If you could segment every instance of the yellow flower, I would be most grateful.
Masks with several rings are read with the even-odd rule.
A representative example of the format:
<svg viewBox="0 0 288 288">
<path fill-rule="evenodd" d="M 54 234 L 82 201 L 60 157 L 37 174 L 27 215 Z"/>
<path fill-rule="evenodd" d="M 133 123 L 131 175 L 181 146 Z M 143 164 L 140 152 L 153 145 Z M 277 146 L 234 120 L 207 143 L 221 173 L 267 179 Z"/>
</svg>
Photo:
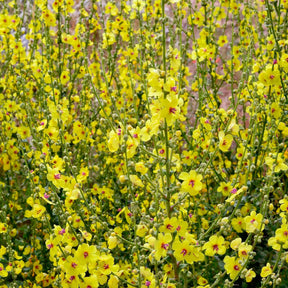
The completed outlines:
<svg viewBox="0 0 288 288">
<path fill-rule="evenodd" d="M 230 193 L 232 190 L 233 189 L 232 184 L 231 182 L 225 183 L 227 182 L 221 182 L 219 187 L 218 187 L 217 191 L 222 193 L 224 197 L 225 196 L 231 195 L 230 194 Z"/>
<path fill-rule="evenodd" d="M 232 280 L 236 278 L 236 277 L 240 271 L 242 267 L 240 263 L 239 264 L 240 259 L 236 259 L 235 257 L 225 256 L 224 261 L 225 264 L 224 267 L 227 272 Z"/>
<path fill-rule="evenodd" d="M 21 273 L 23 268 L 25 265 L 24 261 L 22 260 L 18 261 L 14 261 L 14 270 L 16 274 L 20 274 Z M 6 269 L 8 272 L 7 266 Z"/>
<path fill-rule="evenodd" d="M 0 250 L 0 258 L 3 258 L 3 255 L 5 255 L 7 250 L 6 247 L 5 247 L 1 245 Z M 0 227 L 1 227 L 1 223 L 0 222 Z M 1 228 L 0 229 L 0 234 L 1 232 Z M 27 247 L 29 247 L 28 245 Z"/>
<path fill-rule="evenodd" d="M 78 258 L 70 256 L 68 256 L 64 263 L 62 267 L 64 271 L 67 275 L 72 276 L 78 275 L 86 272 L 87 270 L 87 266 L 82 263 L 80 263 Z"/>
<path fill-rule="evenodd" d="M 147 120 L 144 127 L 141 129 L 140 134 L 141 140 L 145 142 L 149 141 L 153 135 L 156 135 L 159 129 L 160 124 L 159 122 L 155 120 L 155 118 L 152 120 Z"/>
<path fill-rule="evenodd" d="M 252 246 L 245 243 L 241 243 L 238 248 L 238 254 L 239 258 L 246 259 L 248 258 L 249 254 L 249 253 L 252 249 Z"/>
<path fill-rule="evenodd" d="M 147 226 L 143 224 L 138 224 L 140 225 L 137 225 L 136 235 L 140 237 L 144 237 L 148 231 L 148 230 Z"/>
<path fill-rule="evenodd" d="M 243 187 L 239 189 L 233 188 L 230 192 L 230 197 L 227 199 L 225 200 L 228 202 L 232 202 L 236 196 L 237 196 L 243 192 L 247 191 L 247 186 L 243 186 Z"/>
<path fill-rule="evenodd" d="M 46 9 L 42 11 L 42 15 L 41 17 L 44 21 L 47 26 L 56 26 L 56 18 L 54 14 L 48 9 Z"/>
<path fill-rule="evenodd" d="M 268 64 L 265 69 L 265 70 L 260 73 L 259 76 L 259 81 L 266 86 L 277 86 L 281 85 L 280 73 L 278 69 L 278 65 L 277 64 L 272 67 L 272 65 L 270 64 Z"/>
<path fill-rule="evenodd" d="M 133 0 L 132 8 L 140 11 L 141 10 L 145 7 L 145 2 L 142 0 Z"/>
<path fill-rule="evenodd" d="M 59 130 L 55 127 L 51 125 L 49 125 L 49 127 L 44 130 L 44 133 L 52 140 L 56 142 L 58 140 Z"/>
<path fill-rule="evenodd" d="M 288 72 L 288 54 L 284 53 L 283 53 L 281 57 L 280 63 L 279 63 L 280 65 L 287 74 Z M 288 1 L 287 2 L 288 4 Z"/>
<path fill-rule="evenodd" d="M 201 251 L 201 247 L 197 247 L 193 245 L 191 244 L 193 244 L 190 240 L 186 239 L 182 242 L 181 242 L 177 239 L 173 242 L 172 248 L 174 251 L 173 255 L 174 255 L 178 262 L 179 261 L 184 261 L 184 259 L 187 263 L 191 264 L 194 262 L 203 261 L 204 259 L 204 255 Z"/>
<path fill-rule="evenodd" d="M 119 149 L 120 143 L 118 134 L 114 131 L 112 131 L 114 130 L 110 131 L 108 141 L 108 148 L 110 152 L 115 152 Z"/>
<path fill-rule="evenodd" d="M 1 223 L 0 221 L 0 234 L 3 233 L 7 233 L 7 224 L 5 223 Z M 1 247 L 2 249 L 2 246 Z"/>
<path fill-rule="evenodd" d="M 111 236 L 113 235 L 109 236 L 107 243 L 108 243 L 108 248 L 111 250 L 115 248 L 119 243 L 118 238 L 115 236 Z"/>
<path fill-rule="evenodd" d="M 261 227 L 261 224 L 263 219 L 263 215 L 259 213 L 260 214 L 256 214 L 255 210 L 254 212 L 253 210 L 250 215 L 245 217 L 244 220 L 246 224 L 246 228 L 245 229 L 248 233 L 252 233 L 256 231 L 256 230 L 260 230 L 260 226 L 261 228 L 262 226 L 261 231 L 263 231 L 265 226 L 264 223 Z"/>
<path fill-rule="evenodd" d="M 101 255 L 99 258 L 98 267 L 97 267 L 99 271 L 100 272 L 105 275 L 109 275 L 112 272 L 117 272 L 117 271 L 119 267 L 116 265 L 114 265 L 114 258 L 110 255 Z"/>
<path fill-rule="evenodd" d="M 135 168 L 136 172 L 139 172 L 143 175 L 147 173 L 148 172 L 148 168 L 146 167 L 145 166 L 144 162 L 140 161 L 142 162 L 139 162 L 135 164 Z"/>
<path fill-rule="evenodd" d="M 31 136 L 31 133 L 29 127 L 26 127 L 22 126 L 18 128 L 18 132 L 20 135 L 21 139 L 25 139 Z"/>
<path fill-rule="evenodd" d="M 60 170 L 56 168 L 52 168 L 49 166 L 47 166 L 48 173 L 47 174 L 47 180 L 52 182 L 57 188 L 63 187 L 64 183 L 63 182 L 62 176 L 59 171 Z"/>
<path fill-rule="evenodd" d="M 237 238 L 235 239 L 230 243 L 230 247 L 234 250 L 238 250 L 239 247 L 242 241 L 242 239 L 241 238 Z"/>
<path fill-rule="evenodd" d="M 81 168 L 78 175 L 77 176 L 77 182 L 80 183 L 85 183 L 87 178 L 88 178 L 89 174 L 89 172 L 88 167 L 83 167 L 85 168 Z"/>
<path fill-rule="evenodd" d="M 118 9 L 115 4 L 113 4 L 110 2 L 108 2 L 105 7 L 105 13 L 108 14 L 113 15 L 111 16 L 116 16 L 118 13 Z"/>
<path fill-rule="evenodd" d="M 104 33 L 103 36 L 103 43 L 102 48 L 104 49 L 108 47 L 106 46 L 109 46 L 115 43 L 116 41 L 115 35 L 112 33 Z"/>
<path fill-rule="evenodd" d="M 77 250 L 75 253 L 75 257 L 79 263 L 79 264 L 84 265 L 89 263 L 90 262 L 97 261 L 97 260 L 99 256 L 95 246 L 94 245 L 90 246 L 88 244 L 84 243 L 84 244 L 79 245 Z"/>
<path fill-rule="evenodd" d="M 129 159 L 133 157 L 136 153 L 137 148 L 138 146 L 138 142 L 133 138 L 129 137 L 127 141 L 126 142 L 127 154 L 127 158 L 129 158 Z"/>
<path fill-rule="evenodd" d="M 69 80 L 70 80 L 69 73 L 68 71 L 64 71 L 61 73 L 60 80 L 62 85 L 66 85 Z"/>
<path fill-rule="evenodd" d="M 184 180 L 184 181 L 181 186 L 181 190 L 184 192 L 188 192 L 191 196 L 193 196 L 197 195 L 202 188 L 202 183 L 201 181 L 203 177 L 194 170 L 193 170 L 188 173 L 187 172 L 183 172 L 179 175 L 179 179 Z"/>
<path fill-rule="evenodd" d="M 8 276 L 8 273 L 5 269 L 2 263 L 0 263 L 0 277 L 4 277 L 3 278 Z"/>
<path fill-rule="evenodd" d="M 288 212 L 288 200 L 284 198 L 285 199 L 281 199 L 279 202 L 280 205 L 281 203 L 280 209 L 282 210 L 280 211 Z"/>
<path fill-rule="evenodd" d="M 280 243 L 277 241 L 276 237 L 270 237 L 268 241 L 268 245 L 272 247 L 274 250 L 279 251 L 280 251 L 281 247 Z"/>
<path fill-rule="evenodd" d="M 261 274 L 261 278 L 262 277 L 264 278 L 272 274 L 272 271 L 270 263 L 267 263 L 267 265 L 263 267 L 262 268 L 260 276 Z"/>
<path fill-rule="evenodd" d="M 161 258 L 161 257 L 165 257 L 170 246 L 170 244 L 168 244 L 172 241 L 172 237 L 170 233 L 159 233 L 158 235 L 158 239 L 156 240 L 154 244 L 155 250 L 155 258 L 158 262 Z"/>
<path fill-rule="evenodd" d="M 202 286 L 209 284 L 208 283 L 208 281 L 204 278 L 200 276 L 197 281 L 198 284 Z"/>
<path fill-rule="evenodd" d="M 173 218 L 165 218 L 164 222 L 162 226 L 160 226 L 159 231 L 165 233 L 172 233 L 177 230 L 176 229 L 178 225 L 178 221 L 176 217 L 171 217 Z"/>
<path fill-rule="evenodd" d="M 251 282 L 254 277 L 256 277 L 256 273 L 251 269 L 250 269 L 246 272 L 245 277 L 247 283 Z"/>
<path fill-rule="evenodd" d="M 80 283 L 80 288 L 88 288 L 86 287 L 93 288 L 97 288 L 99 286 L 98 279 L 96 275 L 91 275 L 87 277 L 86 276 L 83 280 L 85 281 L 82 283 Z"/>
<path fill-rule="evenodd" d="M 119 280 L 118 277 L 114 276 L 115 275 L 110 275 L 110 277 L 108 281 L 108 287 L 111 288 L 118 288 L 118 284 Z"/>
<path fill-rule="evenodd" d="M 162 107 L 161 110 L 160 114 L 162 118 L 164 118 L 166 121 L 168 126 L 169 126 L 173 125 L 176 119 L 179 119 L 184 122 L 185 118 L 182 114 L 181 115 L 180 108 L 183 104 L 183 100 L 181 99 L 182 98 L 178 99 L 177 95 L 170 95 L 170 97 L 168 97 L 165 99 L 160 99 L 161 107 Z"/>
<path fill-rule="evenodd" d="M 140 187 L 144 187 L 144 185 L 140 178 L 136 175 L 130 175 L 130 180 L 132 183 L 133 184 L 136 186 Z"/>
<path fill-rule="evenodd" d="M 166 81 L 166 83 L 164 85 L 164 90 L 169 93 L 173 94 L 177 93 L 177 86 L 175 82 L 175 79 L 171 77 L 169 77 Z"/>
<path fill-rule="evenodd" d="M 183 220 L 178 220 L 176 229 L 178 235 L 180 236 L 184 236 L 186 234 L 188 226 L 188 222 L 187 222 Z"/>
<path fill-rule="evenodd" d="M 239 160 L 240 160 L 244 157 L 246 156 L 245 148 L 244 148 L 242 144 L 237 148 L 236 158 Z"/>
<path fill-rule="evenodd" d="M 41 131 L 42 130 L 46 127 L 47 123 L 47 120 L 46 119 L 42 119 L 44 120 L 40 121 L 40 125 L 36 128 L 37 132 Z"/>
<path fill-rule="evenodd" d="M 225 135 L 224 132 L 225 131 L 220 131 L 219 134 L 219 138 L 220 142 L 219 145 L 219 149 L 223 152 L 227 152 L 229 149 L 233 141 L 233 136 L 230 134 Z"/>
<path fill-rule="evenodd" d="M 40 218 L 46 210 L 47 209 L 43 206 L 39 204 L 34 204 L 31 211 L 31 216 L 34 218 Z"/>
<path fill-rule="evenodd" d="M 203 247 L 203 250 L 207 250 L 205 251 L 205 255 L 209 256 L 213 256 L 216 254 L 222 255 L 226 253 L 225 239 L 221 236 L 212 235 L 209 239 L 209 242 L 206 242 Z"/>
<path fill-rule="evenodd" d="M 229 42 L 228 41 L 228 40 L 226 35 L 221 35 L 218 40 L 217 43 L 220 47 L 222 47 Z"/>
<path fill-rule="evenodd" d="M 271 105 L 270 111 L 272 116 L 277 119 L 279 119 L 280 118 L 282 114 L 282 110 L 279 105 L 279 104 L 275 102 L 274 101 Z"/>
<path fill-rule="evenodd" d="M 278 152 L 277 159 L 273 159 L 272 157 L 267 157 L 265 158 L 265 162 L 271 171 L 272 169 L 273 171 L 274 164 L 275 166 L 274 171 L 277 173 L 281 171 L 286 171 L 288 168 L 288 166 L 284 163 L 285 161 L 284 157 L 283 159 L 282 156 L 284 154 Z"/>
<path fill-rule="evenodd" d="M 277 243 L 281 243 L 284 244 L 283 247 L 284 248 L 286 249 L 288 245 L 288 225 L 285 223 L 286 224 L 282 224 L 280 228 L 276 230 L 275 235 L 275 236 Z"/>
</svg>

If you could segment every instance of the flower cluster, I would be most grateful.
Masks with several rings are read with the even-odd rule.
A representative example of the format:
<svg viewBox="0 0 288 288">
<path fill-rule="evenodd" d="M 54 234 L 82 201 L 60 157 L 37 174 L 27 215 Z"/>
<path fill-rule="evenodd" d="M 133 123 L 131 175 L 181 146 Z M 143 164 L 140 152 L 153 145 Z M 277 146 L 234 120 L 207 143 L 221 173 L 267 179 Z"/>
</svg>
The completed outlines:
<svg viewBox="0 0 288 288">
<path fill-rule="evenodd" d="M 128 1 L 68 0 L 0 1 L 0 283 L 0 287 L 124 288 L 238 287 L 287 287 L 288 249 L 288 84 L 288 0 L 265 0 L 249 1 L 227 0 L 134 0 Z"/>
</svg>

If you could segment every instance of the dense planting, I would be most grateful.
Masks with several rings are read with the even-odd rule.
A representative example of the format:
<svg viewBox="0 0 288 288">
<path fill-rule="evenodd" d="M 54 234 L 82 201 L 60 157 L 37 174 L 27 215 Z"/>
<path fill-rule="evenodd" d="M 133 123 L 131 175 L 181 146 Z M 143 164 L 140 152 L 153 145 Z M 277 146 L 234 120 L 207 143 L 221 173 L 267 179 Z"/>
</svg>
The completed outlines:
<svg viewBox="0 0 288 288">
<path fill-rule="evenodd" d="M 201 0 L 169 0 L 91 1 L 61 0 L 1 1 L 0 5 L 0 208 L 0 287 L 42 287 L 85 288 L 106 287 L 171 288 L 194 287 L 200 288 L 225 287 L 288 287 L 288 199 L 287 195 L 288 157 L 288 85 L 288 0 Z"/>
</svg>

